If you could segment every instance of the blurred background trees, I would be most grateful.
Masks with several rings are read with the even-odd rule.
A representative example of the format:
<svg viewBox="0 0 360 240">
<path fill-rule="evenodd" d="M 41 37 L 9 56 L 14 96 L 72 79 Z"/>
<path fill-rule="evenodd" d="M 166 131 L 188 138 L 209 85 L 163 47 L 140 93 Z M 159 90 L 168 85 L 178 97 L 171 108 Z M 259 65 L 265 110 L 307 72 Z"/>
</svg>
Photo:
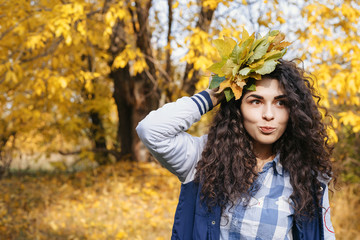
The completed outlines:
<svg viewBox="0 0 360 240">
<path fill-rule="evenodd" d="M 182 96 L 188 96 L 207 87 L 209 73 L 206 69 L 218 58 L 216 49 L 212 45 L 212 40 L 226 36 L 237 39 L 242 28 L 261 35 L 278 28 L 292 44 L 285 55 L 286 59 L 300 58 L 299 64 L 315 76 L 315 84 L 323 97 L 321 102 L 333 117 L 334 129 L 328 130 L 336 146 L 333 158 L 341 171 L 341 180 L 345 181 L 342 190 L 331 196 L 331 213 L 337 239 L 355 239 L 359 236 L 360 132 L 360 23 L 360 5 L 359 1 L 343 0 L 120 0 L 20 0 L 12 1 L 0 0 L 0 177 L 6 174 L 12 162 L 24 162 L 31 167 L 38 166 L 36 161 L 42 158 L 59 172 L 41 172 L 13 171 L 0 181 L 0 237 L 13 239 L 169 239 L 179 192 L 179 180 L 153 162 L 146 162 L 149 157 L 134 131 L 137 124 L 149 111 Z M 204 133 L 213 113 L 209 112 L 189 130 L 197 135 Z M 68 172 L 89 166 L 104 165 L 82 171 Z"/>
<path fill-rule="evenodd" d="M 360 4 L 349 0 L 317 1 L 295 0 L 291 1 L 219 0 L 132 0 L 72 1 L 40 0 L 20 1 L 0 1 L 0 16 L 0 150 L 3 169 L 13 156 L 32 153 L 74 155 L 81 159 L 93 161 L 100 165 L 126 158 L 135 161 L 148 160 L 148 154 L 143 148 L 134 130 L 138 122 L 150 111 L 181 96 L 190 95 L 207 87 L 209 73 L 205 70 L 218 58 L 216 50 L 211 43 L 213 39 L 225 36 L 237 38 L 243 26 L 250 32 L 265 33 L 270 29 L 279 29 L 285 33 L 288 41 L 294 42 L 286 55 L 286 59 L 301 58 L 305 68 L 316 76 L 316 83 L 323 98 L 322 103 L 334 117 L 335 131 L 331 131 L 332 141 L 337 142 L 340 137 L 335 157 L 345 167 L 343 173 L 348 180 L 358 181 L 359 168 L 360 96 L 360 70 L 359 36 Z"/>
</svg>

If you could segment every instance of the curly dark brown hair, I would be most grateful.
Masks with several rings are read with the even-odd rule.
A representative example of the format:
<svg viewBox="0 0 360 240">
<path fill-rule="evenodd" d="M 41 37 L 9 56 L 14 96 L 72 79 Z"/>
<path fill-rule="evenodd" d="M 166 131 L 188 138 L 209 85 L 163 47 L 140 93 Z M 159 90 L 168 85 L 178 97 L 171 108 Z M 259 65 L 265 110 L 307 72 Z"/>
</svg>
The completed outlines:
<svg viewBox="0 0 360 240">
<path fill-rule="evenodd" d="M 284 169 L 290 173 L 290 181 L 294 191 L 290 197 L 295 211 L 295 215 L 313 215 L 315 208 L 314 201 L 311 189 L 317 189 L 318 204 L 321 196 L 319 177 L 328 180 L 334 177 L 330 158 L 333 148 L 329 141 L 329 137 L 326 131 L 328 126 L 322 122 L 323 117 L 319 109 L 320 96 L 316 93 L 312 80 L 309 76 L 305 76 L 304 70 L 298 67 L 294 61 L 287 61 L 281 59 L 275 70 L 264 77 L 277 79 L 285 92 L 287 99 L 286 103 L 290 113 L 289 119 L 286 130 L 279 140 L 273 144 L 273 153 L 280 153 L 280 161 Z M 253 150 L 253 144 L 250 136 L 244 128 L 242 114 L 240 110 L 242 99 L 237 100 L 223 101 L 217 113 L 209 130 L 208 140 L 196 169 L 195 181 L 202 184 L 201 192 L 209 207 L 219 204 L 223 210 L 228 203 L 232 208 L 237 199 L 245 199 L 245 204 L 250 199 L 249 190 L 258 175 L 256 171 L 257 162 Z M 329 117 L 325 108 L 325 117 Z M 247 92 L 244 88 L 242 97 Z"/>
</svg>

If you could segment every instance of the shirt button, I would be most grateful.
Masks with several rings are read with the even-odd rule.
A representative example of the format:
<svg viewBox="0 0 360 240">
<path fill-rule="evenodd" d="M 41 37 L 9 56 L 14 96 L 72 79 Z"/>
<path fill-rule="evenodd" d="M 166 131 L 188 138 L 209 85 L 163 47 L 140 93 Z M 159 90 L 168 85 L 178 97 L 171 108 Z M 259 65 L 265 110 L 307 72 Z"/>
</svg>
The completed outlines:
<svg viewBox="0 0 360 240">
<path fill-rule="evenodd" d="M 212 221 L 212 225 L 215 225 L 216 222 L 214 221 Z"/>
</svg>

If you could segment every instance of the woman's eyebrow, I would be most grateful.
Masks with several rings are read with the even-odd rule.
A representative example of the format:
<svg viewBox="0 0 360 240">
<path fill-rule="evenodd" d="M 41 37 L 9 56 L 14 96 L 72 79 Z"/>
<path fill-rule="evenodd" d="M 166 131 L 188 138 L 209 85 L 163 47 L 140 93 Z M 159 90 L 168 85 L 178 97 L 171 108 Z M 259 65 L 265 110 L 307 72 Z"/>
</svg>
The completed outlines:
<svg viewBox="0 0 360 240">
<path fill-rule="evenodd" d="M 253 97 L 259 99 L 264 99 L 264 97 L 256 94 L 252 94 L 250 95 L 246 98 Z M 276 100 L 288 97 L 284 94 L 283 95 L 279 95 L 273 98 Z"/>
<path fill-rule="evenodd" d="M 288 96 L 284 95 L 280 95 L 278 96 L 277 96 L 274 98 L 275 100 L 285 98 Z"/>
<path fill-rule="evenodd" d="M 247 97 L 245 98 L 253 97 L 259 99 L 263 99 L 263 97 L 259 95 L 253 94 L 252 94 Z"/>
</svg>

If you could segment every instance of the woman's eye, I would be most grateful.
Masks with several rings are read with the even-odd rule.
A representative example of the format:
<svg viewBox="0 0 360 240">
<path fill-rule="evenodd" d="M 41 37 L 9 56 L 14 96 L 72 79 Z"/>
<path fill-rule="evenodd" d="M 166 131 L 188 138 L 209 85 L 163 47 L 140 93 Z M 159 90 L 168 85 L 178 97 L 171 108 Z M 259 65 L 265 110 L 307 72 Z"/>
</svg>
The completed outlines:
<svg viewBox="0 0 360 240">
<path fill-rule="evenodd" d="M 283 106 L 286 105 L 286 102 L 283 100 L 279 100 L 275 103 L 279 106 Z"/>
<path fill-rule="evenodd" d="M 257 104 L 255 105 L 262 103 L 258 100 L 253 100 L 249 103 L 253 104 Z"/>
</svg>

